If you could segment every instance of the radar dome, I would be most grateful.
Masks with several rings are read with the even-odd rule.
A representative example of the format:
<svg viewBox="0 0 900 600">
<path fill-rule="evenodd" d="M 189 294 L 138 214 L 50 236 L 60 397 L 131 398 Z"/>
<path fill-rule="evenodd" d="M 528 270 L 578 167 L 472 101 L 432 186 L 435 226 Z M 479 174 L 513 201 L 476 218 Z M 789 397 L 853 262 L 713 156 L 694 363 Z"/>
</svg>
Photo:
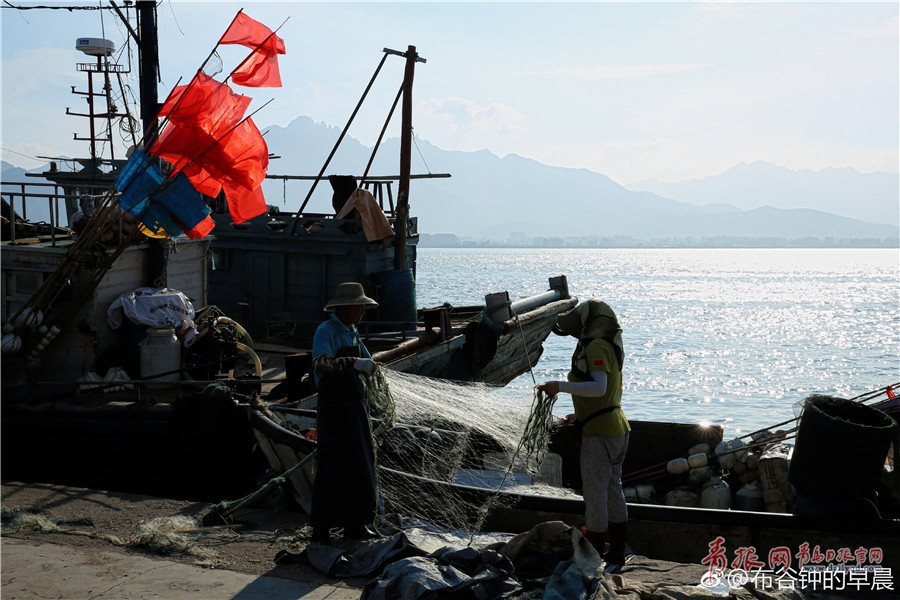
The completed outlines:
<svg viewBox="0 0 900 600">
<path fill-rule="evenodd" d="M 94 56 L 111 56 L 115 51 L 115 43 L 110 40 L 99 38 L 77 38 L 75 48 L 87 55 Z"/>
</svg>

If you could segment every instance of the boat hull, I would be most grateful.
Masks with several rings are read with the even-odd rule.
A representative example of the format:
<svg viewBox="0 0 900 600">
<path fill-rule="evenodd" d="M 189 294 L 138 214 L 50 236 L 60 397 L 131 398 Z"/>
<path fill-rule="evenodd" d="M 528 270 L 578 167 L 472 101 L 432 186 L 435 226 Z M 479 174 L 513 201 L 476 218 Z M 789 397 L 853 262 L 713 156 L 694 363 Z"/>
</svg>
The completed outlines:
<svg viewBox="0 0 900 600">
<path fill-rule="evenodd" d="M 681 562 L 700 563 L 708 556 L 717 540 L 733 559 L 735 550 L 752 548 L 761 561 L 768 562 L 770 550 L 787 548 L 793 557 L 806 544 L 811 552 L 817 545 L 824 554 L 828 550 L 881 549 L 883 567 L 900 567 L 900 520 L 884 519 L 851 521 L 821 518 L 803 518 L 791 514 L 665 506 L 629 502 L 628 542 L 636 553 L 653 558 Z M 379 474 L 383 481 L 401 489 L 411 499 L 427 494 L 443 498 L 452 494 L 476 505 L 493 505 L 483 525 L 484 530 L 517 533 L 527 531 L 540 522 L 562 521 L 575 527 L 584 526 L 584 501 L 581 497 L 541 496 L 507 490 L 498 491 L 431 479 L 381 466 Z M 277 468 L 288 469 L 310 455 L 316 448 L 315 442 L 281 426 L 261 412 L 254 409 L 250 417 L 258 443 L 267 448 L 266 455 L 278 455 Z M 674 432 L 668 437 L 691 443 L 689 426 L 674 424 L 648 423 L 646 428 L 639 421 L 632 424 L 636 440 L 659 438 L 659 432 L 668 428 Z M 301 505 L 307 510 L 314 473 L 313 460 L 289 478 Z M 698 440 L 711 434 L 701 431 Z"/>
</svg>

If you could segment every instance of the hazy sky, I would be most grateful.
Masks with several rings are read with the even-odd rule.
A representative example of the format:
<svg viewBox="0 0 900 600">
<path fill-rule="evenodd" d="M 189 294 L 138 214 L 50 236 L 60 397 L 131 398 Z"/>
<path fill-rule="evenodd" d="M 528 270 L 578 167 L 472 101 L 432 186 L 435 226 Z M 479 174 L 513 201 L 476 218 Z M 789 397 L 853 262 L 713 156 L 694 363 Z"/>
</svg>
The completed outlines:
<svg viewBox="0 0 900 600">
<path fill-rule="evenodd" d="M 284 88 L 238 88 L 254 98 L 254 107 L 272 100 L 254 119 L 258 125 L 286 125 L 299 114 L 342 128 L 387 46 L 401 51 L 414 44 L 427 63 L 416 66 L 415 95 L 415 135 L 447 150 L 488 150 L 500 156 L 513 153 L 558 166 L 586 168 L 605 174 L 622 184 L 649 178 L 672 181 L 713 176 L 741 162 L 763 160 L 794 169 L 852 167 L 863 172 L 900 170 L 900 110 L 898 2 L 765 3 L 487 3 L 211 2 L 163 0 L 158 6 L 161 70 L 160 100 L 180 78 L 190 79 L 240 7 L 254 19 L 279 29 L 288 53 L 280 58 Z M 74 70 L 86 57 L 74 49 L 76 37 L 105 37 L 123 45 L 123 27 L 110 11 L 17 10 L 2 8 L 2 160 L 30 169 L 47 162 L 26 157 L 87 154 L 87 144 L 72 139 L 87 136 L 86 121 L 64 115 L 66 106 L 83 112 L 84 100 L 71 94 L 71 86 L 86 88 L 86 76 Z M 374 109 L 359 116 L 349 134 L 372 145 L 402 77 L 403 60 L 391 56 L 371 96 Z M 227 72 L 237 65 L 247 51 L 231 45 L 220 52 Z M 126 81 L 137 92 L 136 76 Z M 58 2 L 96 7 L 98 3 Z M 15 5 L 52 4 L 9 1 Z"/>
</svg>

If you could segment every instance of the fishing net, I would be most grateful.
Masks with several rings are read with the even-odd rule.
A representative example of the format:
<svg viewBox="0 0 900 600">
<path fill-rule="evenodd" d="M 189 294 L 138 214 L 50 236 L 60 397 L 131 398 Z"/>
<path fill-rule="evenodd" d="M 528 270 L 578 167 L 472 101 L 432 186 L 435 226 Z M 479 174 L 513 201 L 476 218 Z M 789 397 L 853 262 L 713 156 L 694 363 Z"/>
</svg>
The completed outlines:
<svg viewBox="0 0 900 600">
<path fill-rule="evenodd" d="M 511 499 L 497 495 L 496 490 L 561 495 L 560 457 L 546 454 L 552 422 L 552 399 L 537 390 L 531 402 L 497 393 L 497 388 L 479 383 L 462 383 L 422 377 L 378 368 L 366 381 L 373 412 L 381 416 L 372 422 L 379 473 L 380 503 L 389 514 L 425 521 L 444 528 L 478 532 L 492 511 L 508 505 Z M 490 491 L 474 493 L 459 485 Z"/>
</svg>

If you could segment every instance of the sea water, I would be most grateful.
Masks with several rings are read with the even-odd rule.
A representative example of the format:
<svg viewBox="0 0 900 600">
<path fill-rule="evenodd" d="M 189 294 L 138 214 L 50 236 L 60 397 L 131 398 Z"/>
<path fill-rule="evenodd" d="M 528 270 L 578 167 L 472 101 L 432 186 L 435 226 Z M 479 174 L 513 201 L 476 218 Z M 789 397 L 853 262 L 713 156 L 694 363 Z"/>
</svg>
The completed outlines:
<svg viewBox="0 0 900 600">
<path fill-rule="evenodd" d="M 814 393 L 850 398 L 900 381 L 900 262 L 895 249 L 451 249 L 424 248 L 418 249 L 417 302 L 420 307 L 436 306 L 446 301 L 456 305 L 482 304 L 486 293 L 508 291 L 513 301 L 547 291 L 549 277 L 566 274 L 571 295 L 583 300 L 594 298 L 608 302 L 619 315 L 625 348 L 623 404 L 628 418 L 723 425 L 726 435 L 741 435 L 794 418 L 794 404 Z M 550 335 L 536 367 L 497 392 L 531 402 L 534 382 L 566 378 L 575 338 Z M 561 393 L 553 412 L 562 415 L 572 412 L 571 397 Z"/>
</svg>

